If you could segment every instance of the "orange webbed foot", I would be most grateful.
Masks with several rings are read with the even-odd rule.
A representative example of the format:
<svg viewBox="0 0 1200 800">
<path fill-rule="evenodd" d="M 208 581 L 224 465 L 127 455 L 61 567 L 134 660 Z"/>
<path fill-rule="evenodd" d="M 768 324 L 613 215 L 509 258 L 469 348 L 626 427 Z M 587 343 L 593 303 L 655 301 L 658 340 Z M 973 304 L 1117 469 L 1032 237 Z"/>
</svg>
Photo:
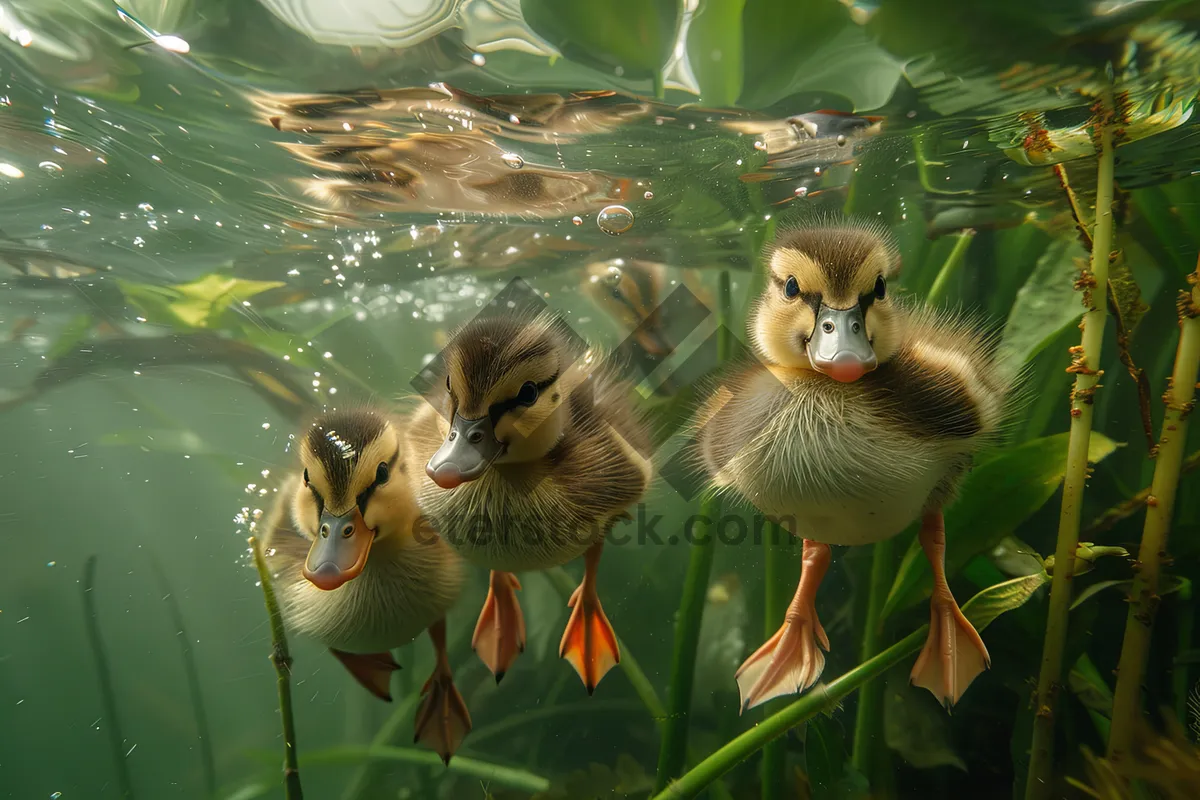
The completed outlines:
<svg viewBox="0 0 1200 800">
<path fill-rule="evenodd" d="M 388 702 L 392 701 L 390 690 L 390 680 L 392 672 L 401 668 L 395 661 L 389 652 L 365 654 L 351 653 L 330 648 L 330 652 L 338 659 L 352 676 L 365 688 L 377 697 Z"/>
<path fill-rule="evenodd" d="M 786 622 L 772 637 L 744 662 L 735 675 L 739 690 L 742 711 L 748 710 L 777 697 L 802 692 L 816 683 L 824 669 L 825 658 L 820 648 L 829 651 L 829 641 L 817 617 L 812 607 Z"/>
<path fill-rule="evenodd" d="M 516 576 L 507 572 L 491 571 L 489 589 L 472 638 L 472 647 L 495 676 L 497 684 L 526 647 L 526 633 L 523 614 L 515 593 L 521 586 Z"/>
<path fill-rule="evenodd" d="M 444 620 L 440 620 L 430 628 L 430 636 L 433 641 L 436 655 L 436 664 L 432 674 L 422 688 L 423 699 L 417 711 L 415 724 L 414 743 L 423 743 L 439 754 L 446 766 L 472 727 L 471 718 L 464 701 L 454 683 L 445 648 L 445 629 Z"/>
<path fill-rule="evenodd" d="M 559 655 L 570 663 L 581 679 L 590 695 L 607 672 L 620 662 L 620 653 L 615 633 L 603 610 L 599 599 L 586 577 L 585 582 L 578 587 L 572 595 L 568 604 L 572 612 L 560 643 Z"/>
<path fill-rule="evenodd" d="M 950 594 L 935 593 L 931 605 L 931 627 L 924 647 L 913 668 L 910 679 L 913 684 L 929 690 L 947 710 L 952 709 L 975 678 L 990 666 L 990 656 L 980 636 Z"/>
</svg>

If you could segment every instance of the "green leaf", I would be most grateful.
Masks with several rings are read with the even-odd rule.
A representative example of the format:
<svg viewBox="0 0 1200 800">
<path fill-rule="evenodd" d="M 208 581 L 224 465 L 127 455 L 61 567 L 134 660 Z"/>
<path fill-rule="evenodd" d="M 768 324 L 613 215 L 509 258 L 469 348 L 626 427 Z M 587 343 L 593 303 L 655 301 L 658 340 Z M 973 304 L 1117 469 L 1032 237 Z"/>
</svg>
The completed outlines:
<svg viewBox="0 0 1200 800">
<path fill-rule="evenodd" d="M 847 110 L 861 111 L 880 107 L 890 98 L 902 74 L 902 63 L 878 47 L 862 28 L 852 23 L 847 8 L 836 0 L 746 0 L 743 17 L 744 43 L 744 83 L 739 105 L 754 109 L 764 108 L 799 92 L 830 93 L 846 98 Z M 825 100 L 825 107 L 838 105 Z"/>
<path fill-rule="evenodd" d="M 619 67 L 628 78 L 657 76 L 673 47 L 679 5 L 677 0 L 606 0 L 602 2 L 563 2 L 559 0 L 521 0 L 521 11 L 527 24 L 568 58 L 600 69 L 610 75 Z"/>
<path fill-rule="evenodd" d="M 1002 614 L 1020 607 L 1044 584 L 1050 580 L 1049 576 L 1043 571 L 994 585 L 978 593 L 962 607 L 963 612 L 980 633 Z"/>
<path fill-rule="evenodd" d="M 1074 283 L 1079 269 L 1078 260 L 1087 258 L 1087 252 L 1077 239 L 1062 238 L 1052 242 L 1039 259 L 1033 273 L 1018 292 L 1008 317 L 998 352 L 998 359 L 1008 367 L 1017 369 L 1034 357 L 1064 328 L 1077 322 L 1083 313 L 1082 295 L 1074 289 Z"/>
<path fill-rule="evenodd" d="M 1117 579 L 1096 582 L 1088 586 L 1077 595 L 1070 607 L 1073 610 L 1089 599 L 1097 595 L 1106 589 L 1121 586 L 1132 588 L 1133 579 Z M 1184 585 L 1189 583 L 1187 578 L 1172 575 L 1165 577 L 1160 586 L 1158 591 L 1159 597 L 1179 591 Z"/>
<path fill-rule="evenodd" d="M 1065 474 L 1069 433 L 1065 433 L 1034 440 L 1002 452 L 974 468 L 964 480 L 958 499 L 946 511 L 946 574 L 952 577 L 972 558 L 993 548 L 1054 495 Z M 919 542 L 915 538 L 904 557 L 883 609 L 882 618 L 927 596 L 932 586 L 932 574 Z M 1119 445 L 1098 432 L 1093 432 L 1089 443 L 1089 462 L 1096 463 L 1111 454 Z"/>
<path fill-rule="evenodd" d="M 700 88 L 699 102 L 711 106 L 733 106 L 737 101 L 743 89 L 743 10 L 748 0 L 703 0 L 692 19 L 688 32 L 687 46 L 689 61 Z"/>
<path fill-rule="evenodd" d="M 47 360 L 51 362 L 56 361 L 74 350 L 79 343 L 83 341 L 94 325 L 94 320 L 89 314 L 80 314 L 72 319 L 62 330 L 54 343 L 49 349 L 46 355 Z"/>
<path fill-rule="evenodd" d="M 175 327 L 182 330 L 212 329 L 220 326 L 225 311 L 232 303 L 245 301 L 265 291 L 287 285 L 281 282 L 256 281 L 236 278 L 210 273 L 190 283 L 166 287 L 118 280 L 118 286 L 129 302 L 142 310 L 148 322 Z"/>
</svg>

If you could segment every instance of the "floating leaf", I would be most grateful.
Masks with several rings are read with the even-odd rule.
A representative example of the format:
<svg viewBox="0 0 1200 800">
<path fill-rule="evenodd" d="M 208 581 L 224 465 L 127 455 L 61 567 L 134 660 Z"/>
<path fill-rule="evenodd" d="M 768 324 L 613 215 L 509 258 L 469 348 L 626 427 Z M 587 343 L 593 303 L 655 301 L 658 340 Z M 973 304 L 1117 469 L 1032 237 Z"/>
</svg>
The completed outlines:
<svg viewBox="0 0 1200 800">
<path fill-rule="evenodd" d="M 219 327 L 226 309 L 235 302 L 245 301 L 265 291 L 287 285 L 280 282 L 255 281 L 220 275 L 213 273 L 202 277 L 190 283 L 166 287 L 118 280 L 118 286 L 129 301 L 141 310 L 149 322 L 185 329 L 208 328 Z"/>
<path fill-rule="evenodd" d="M 1065 433 L 1034 440 L 1005 451 L 976 467 L 965 479 L 958 499 L 946 511 L 946 575 L 954 575 L 973 557 L 987 552 L 1037 510 L 1055 493 L 1065 474 L 1069 433 Z M 932 588 L 932 573 L 918 541 L 914 540 L 904 557 L 882 612 L 884 617 L 897 610 L 919 601 Z M 1089 462 L 1096 463 L 1112 453 L 1119 444 L 1094 431 L 1089 443 Z"/>
<path fill-rule="evenodd" d="M 679 4 L 674 0 L 607 0 L 603 2 L 578 2 L 564 3 L 559 0 L 521 0 L 521 11 L 527 24 L 568 58 L 597 67 L 608 74 L 619 68 L 627 78 L 643 78 L 657 75 L 667 59 L 673 44 Z"/>
<path fill-rule="evenodd" d="M 702 0 L 690 24 L 687 43 L 689 61 L 700 88 L 699 102 L 709 106 L 733 106 L 742 92 L 743 78 L 743 10 L 748 0 Z"/>
</svg>

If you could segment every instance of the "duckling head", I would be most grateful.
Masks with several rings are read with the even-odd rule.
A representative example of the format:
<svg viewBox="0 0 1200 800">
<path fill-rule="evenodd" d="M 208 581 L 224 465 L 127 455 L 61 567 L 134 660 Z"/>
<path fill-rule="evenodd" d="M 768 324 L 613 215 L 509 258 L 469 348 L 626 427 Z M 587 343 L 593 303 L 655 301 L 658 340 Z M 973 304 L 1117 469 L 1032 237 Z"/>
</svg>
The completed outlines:
<svg viewBox="0 0 1200 800">
<path fill-rule="evenodd" d="M 514 464 L 536 460 L 545 456 L 563 435 L 569 416 L 571 370 L 582 350 L 563 321 L 551 313 L 521 315 L 474 319 L 456 332 L 445 349 L 446 393 L 450 425 L 445 441 L 429 460 L 425 471 L 438 486 L 449 490 L 481 476 L 494 464 Z"/>
<path fill-rule="evenodd" d="M 769 362 L 786 367 L 812 369 L 841 382 L 853 382 L 889 359 L 897 347 L 897 313 L 886 284 L 898 268 L 899 256 L 887 232 L 871 225 L 855 222 L 840 222 L 792 230 L 782 234 L 769 252 L 767 284 L 752 313 L 751 334 L 758 353 Z"/>
<path fill-rule="evenodd" d="M 299 443 L 304 476 L 293 502 L 294 518 L 312 544 L 302 570 L 304 577 L 320 589 L 333 591 L 362 573 L 375 540 L 395 533 L 415 503 L 410 485 L 403 478 L 402 437 L 385 417 L 368 409 L 328 412 L 315 419 Z"/>
</svg>

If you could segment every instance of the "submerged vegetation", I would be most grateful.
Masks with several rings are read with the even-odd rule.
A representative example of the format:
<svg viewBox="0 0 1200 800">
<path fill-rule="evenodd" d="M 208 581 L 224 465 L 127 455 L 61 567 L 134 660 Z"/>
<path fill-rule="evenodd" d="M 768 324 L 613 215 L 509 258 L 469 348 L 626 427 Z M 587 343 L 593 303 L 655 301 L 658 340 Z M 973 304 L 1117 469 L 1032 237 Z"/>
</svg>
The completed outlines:
<svg viewBox="0 0 1200 800">
<path fill-rule="evenodd" d="M 1189 423 L 1200 366 L 1200 14 L 1192 2 L 1062 2 L 1039 11 L 1006 2 L 795 0 L 521 0 L 400 29 L 308 31 L 282 0 L 252 3 L 130 3 L 126 13 L 17 2 L 0 42 L 0 130 L 0 277 L 16 363 L 0 403 L 19 452 L 41 453 L 32 435 L 75 392 L 120 411 L 84 429 L 118 472 L 164 476 L 186 462 L 189 484 L 167 497 L 203 496 L 194 520 L 149 521 L 165 576 L 142 594 L 95 583 L 96 556 L 83 569 L 83 620 L 99 695 L 75 702 L 100 709 L 109 755 L 70 774 L 76 797 L 109 783 L 121 797 L 161 794 L 181 774 L 197 798 L 301 797 L 300 769 L 310 797 L 689 798 L 959 797 L 996 784 L 996 797 L 1182 798 L 1200 793 L 1200 676 L 1193 583 L 1200 578 L 1200 441 Z M 637 396 L 659 429 L 657 488 L 632 514 L 636 534 L 608 549 L 600 576 L 621 659 L 591 698 L 556 651 L 578 567 L 521 575 L 528 645 L 501 685 L 472 651 L 471 630 L 487 581 L 473 581 L 448 624 L 447 650 L 474 725 L 449 763 L 410 738 L 432 653 L 419 644 L 399 648 L 394 706 L 375 702 L 311 641 L 287 642 L 262 551 L 251 534 L 295 454 L 289 436 L 326 405 L 410 399 L 447 333 L 518 278 L 602 346 L 635 340 L 649 354 Z M 946 575 L 993 661 L 949 715 L 908 677 L 925 637 L 934 578 L 914 525 L 892 540 L 837 551 L 818 608 L 833 648 L 817 685 L 742 713 L 733 672 L 779 626 L 800 567 L 800 549 L 750 508 L 685 487 L 679 454 L 703 379 L 746 349 L 748 309 L 767 277 L 760 254 L 782 229 L 840 213 L 886 225 L 899 245 L 903 294 L 981 320 L 1023 386 L 999 441 L 978 457 L 946 514 Z M 129 725 L 145 730 L 164 701 L 135 702 L 131 684 L 152 677 L 161 696 L 185 690 L 187 742 L 159 785 L 137 771 Z M 162 646 L 148 627 L 135 648 L 109 608 L 162 606 L 184 642 L 182 679 L 114 650 L 112 633 L 138 653 Z M 12 726 L 35 725 L 16 701 L 50 691 L 17 645 L 0 652 L 0 698 L 19 709 Z M 49 602 L 30 568 L 0 600 L 2 626 L 12 607 Z M 97 498 L 59 534 L 129 521 L 100 515 L 115 503 Z M 47 140 L 81 177 L 65 190 L 44 161 Z M 138 152 L 129 180 L 168 213 L 119 190 L 115 168 Z M 235 486 L 245 486 L 237 539 L 219 530 Z M 59 94 L 86 99 L 45 126 L 43 109 Z M 18 767 L 14 790 L 35 797 L 44 780 Z M 618 234 L 595 219 L 616 205 L 629 223 Z M 15 514 L 57 501 L 37 484 Z M 270 624 L 233 619 L 261 603 L 254 563 Z M 156 151 L 152 174 L 130 136 Z"/>
</svg>

